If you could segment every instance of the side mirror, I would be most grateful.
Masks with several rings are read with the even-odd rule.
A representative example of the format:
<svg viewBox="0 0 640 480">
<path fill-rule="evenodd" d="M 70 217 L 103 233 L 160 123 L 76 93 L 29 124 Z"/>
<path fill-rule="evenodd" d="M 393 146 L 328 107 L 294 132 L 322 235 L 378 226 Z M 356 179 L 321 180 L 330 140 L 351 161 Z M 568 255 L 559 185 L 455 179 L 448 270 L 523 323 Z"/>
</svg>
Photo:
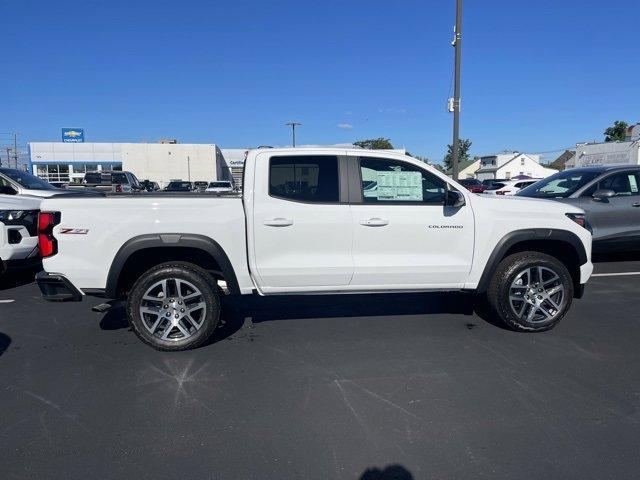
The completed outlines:
<svg viewBox="0 0 640 480">
<path fill-rule="evenodd" d="M 465 199 L 463 194 L 458 191 L 454 190 L 447 190 L 445 198 L 445 206 L 447 206 L 455 208 L 459 208 L 465 205 Z"/>
<path fill-rule="evenodd" d="M 612 190 L 608 189 L 598 189 L 600 190 L 595 191 L 592 196 L 593 200 L 598 201 L 602 201 L 609 198 L 613 197 L 617 194 Z"/>
<path fill-rule="evenodd" d="M 17 191 L 13 188 L 11 186 L 5 185 L 0 185 L 0 194 L 9 195 L 16 195 L 17 193 Z"/>
</svg>

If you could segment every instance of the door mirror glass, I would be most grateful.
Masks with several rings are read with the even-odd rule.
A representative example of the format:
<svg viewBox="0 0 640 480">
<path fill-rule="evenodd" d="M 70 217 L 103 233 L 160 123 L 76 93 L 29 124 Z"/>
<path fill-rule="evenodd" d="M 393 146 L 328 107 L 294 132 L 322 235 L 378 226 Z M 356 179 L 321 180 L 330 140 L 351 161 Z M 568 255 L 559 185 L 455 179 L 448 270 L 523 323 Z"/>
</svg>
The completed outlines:
<svg viewBox="0 0 640 480">
<path fill-rule="evenodd" d="M 594 192 L 592 198 L 597 201 L 601 201 L 615 196 L 616 194 L 613 190 L 607 189 L 599 189 Z"/>
<path fill-rule="evenodd" d="M 463 194 L 456 190 L 447 190 L 446 196 L 445 205 L 451 207 L 455 208 L 459 208 L 465 205 L 465 200 Z"/>
<path fill-rule="evenodd" d="M 11 186 L 5 185 L 0 185 L 0 194 L 9 195 L 16 195 L 17 193 L 17 191 L 13 188 Z"/>
</svg>

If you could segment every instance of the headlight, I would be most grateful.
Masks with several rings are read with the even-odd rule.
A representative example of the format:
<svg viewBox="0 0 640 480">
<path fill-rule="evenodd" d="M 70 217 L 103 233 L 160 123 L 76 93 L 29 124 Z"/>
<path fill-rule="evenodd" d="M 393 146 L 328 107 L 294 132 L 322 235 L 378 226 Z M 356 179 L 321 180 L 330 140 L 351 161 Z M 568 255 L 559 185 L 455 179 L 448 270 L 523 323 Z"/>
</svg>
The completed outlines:
<svg viewBox="0 0 640 480">
<path fill-rule="evenodd" d="M 580 213 L 566 213 L 566 216 L 573 221 L 582 227 L 587 229 L 587 230 L 591 231 L 589 223 L 588 223 L 585 215 Z"/>
<path fill-rule="evenodd" d="M 0 221 L 6 222 L 7 221 L 15 221 L 21 219 L 29 212 L 20 210 L 0 210 Z"/>
</svg>

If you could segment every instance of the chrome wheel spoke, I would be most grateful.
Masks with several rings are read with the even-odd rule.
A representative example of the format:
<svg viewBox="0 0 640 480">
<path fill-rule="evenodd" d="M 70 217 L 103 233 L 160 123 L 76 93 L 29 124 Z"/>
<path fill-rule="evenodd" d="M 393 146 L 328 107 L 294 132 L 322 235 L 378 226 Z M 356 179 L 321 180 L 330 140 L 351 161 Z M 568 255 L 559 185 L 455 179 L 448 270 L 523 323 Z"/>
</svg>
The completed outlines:
<svg viewBox="0 0 640 480">
<path fill-rule="evenodd" d="M 551 296 L 559 292 L 564 289 L 563 288 L 562 285 L 557 285 L 553 287 L 545 291 L 548 296 Z"/>
<path fill-rule="evenodd" d="M 189 305 L 188 304 L 187 309 L 189 313 L 206 308 L 206 304 L 203 302 L 198 302 L 197 304 Z"/>
<path fill-rule="evenodd" d="M 550 313 L 543 305 L 544 304 L 540 304 L 538 308 L 544 315 L 547 319 L 549 319 L 553 317 L 553 314 Z"/>
<path fill-rule="evenodd" d="M 177 322 L 175 326 L 177 327 L 179 331 L 183 334 L 184 338 L 191 336 L 191 335 L 188 330 L 184 328 L 180 322 Z"/>
<path fill-rule="evenodd" d="M 147 327 L 150 332 L 150 333 L 155 334 L 156 331 L 160 323 L 162 322 L 163 318 L 164 317 L 159 316 L 150 328 L 148 327 Z"/>
<path fill-rule="evenodd" d="M 170 334 L 173 329 L 173 325 L 171 321 L 165 329 L 161 337 L 163 340 L 167 340 Z"/>
</svg>

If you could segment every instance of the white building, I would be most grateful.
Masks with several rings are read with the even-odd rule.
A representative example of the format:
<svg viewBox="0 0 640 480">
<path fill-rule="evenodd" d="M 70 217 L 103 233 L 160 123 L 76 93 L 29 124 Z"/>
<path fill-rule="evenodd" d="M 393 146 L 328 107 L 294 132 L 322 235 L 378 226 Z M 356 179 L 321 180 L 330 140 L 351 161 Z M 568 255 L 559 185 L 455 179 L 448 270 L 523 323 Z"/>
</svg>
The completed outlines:
<svg viewBox="0 0 640 480">
<path fill-rule="evenodd" d="M 230 179 L 230 172 L 223 158 L 220 149 L 214 144 L 134 143 L 124 143 L 122 147 L 122 169 L 133 173 L 140 179 L 146 179 L 157 182 L 163 186 L 172 180 L 197 181 L 205 181 L 226 180 Z"/>
<path fill-rule="evenodd" d="M 540 165 L 540 155 L 527 154 L 516 152 L 480 157 L 480 169 L 476 171 L 476 177 L 478 180 L 499 179 L 509 179 L 521 175 L 525 175 L 534 178 L 544 178 L 557 172 L 557 171 Z"/>
<path fill-rule="evenodd" d="M 576 145 L 576 153 L 572 162 L 567 164 L 567 167 L 582 167 L 598 165 L 635 164 L 640 164 L 640 140 L 635 141 L 594 143 L 584 143 Z"/>
<path fill-rule="evenodd" d="M 30 170 L 36 175 L 48 181 L 68 183 L 82 181 L 85 172 L 100 170 L 130 170 L 141 180 L 148 179 L 164 185 L 174 178 L 189 181 L 205 181 L 226 180 L 231 178 L 231 172 L 224 159 L 221 150 L 214 144 L 140 143 L 74 143 L 52 142 L 31 142 L 29 146 L 30 160 Z"/>
</svg>

